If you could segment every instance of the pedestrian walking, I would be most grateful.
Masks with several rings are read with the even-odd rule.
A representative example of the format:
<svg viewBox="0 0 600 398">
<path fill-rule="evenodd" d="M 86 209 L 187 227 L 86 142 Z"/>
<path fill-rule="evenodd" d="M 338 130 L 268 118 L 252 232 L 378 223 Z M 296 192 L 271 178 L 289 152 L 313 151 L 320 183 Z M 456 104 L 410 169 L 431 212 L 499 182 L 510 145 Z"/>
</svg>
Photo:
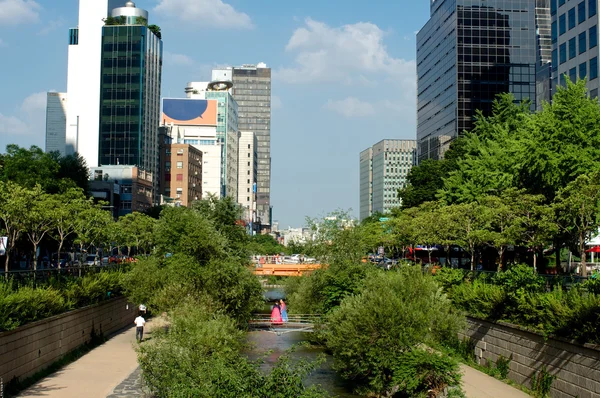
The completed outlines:
<svg viewBox="0 0 600 398">
<path fill-rule="evenodd" d="M 146 322 L 142 315 L 142 313 L 140 313 L 137 318 L 135 318 L 134 322 L 136 326 L 136 340 L 140 343 L 142 342 L 143 338 L 143 330 Z"/>
</svg>

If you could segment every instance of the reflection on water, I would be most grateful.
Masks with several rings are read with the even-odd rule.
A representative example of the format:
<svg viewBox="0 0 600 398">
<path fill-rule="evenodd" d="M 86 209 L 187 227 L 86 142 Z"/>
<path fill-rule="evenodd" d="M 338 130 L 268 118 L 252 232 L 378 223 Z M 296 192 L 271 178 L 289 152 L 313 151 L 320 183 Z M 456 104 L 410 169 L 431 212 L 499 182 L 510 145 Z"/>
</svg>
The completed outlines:
<svg viewBox="0 0 600 398">
<path fill-rule="evenodd" d="M 253 348 L 248 352 L 248 356 L 252 361 L 260 358 L 268 351 L 272 351 L 267 357 L 263 358 L 264 362 L 260 368 L 265 372 L 269 372 L 272 368 L 279 357 L 285 351 L 294 345 L 307 340 L 304 332 L 292 332 L 279 335 L 265 331 L 248 332 L 248 340 Z M 320 385 L 326 390 L 334 396 L 344 398 L 359 397 L 348 392 L 344 386 L 343 382 L 331 368 L 333 359 L 330 355 L 326 355 L 326 362 L 320 365 L 320 367 L 307 377 L 306 385 Z M 294 352 L 293 357 L 297 358 L 316 359 L 318 355 L 325 351 L 318 347 L 302 346 Z"/>
</svg>

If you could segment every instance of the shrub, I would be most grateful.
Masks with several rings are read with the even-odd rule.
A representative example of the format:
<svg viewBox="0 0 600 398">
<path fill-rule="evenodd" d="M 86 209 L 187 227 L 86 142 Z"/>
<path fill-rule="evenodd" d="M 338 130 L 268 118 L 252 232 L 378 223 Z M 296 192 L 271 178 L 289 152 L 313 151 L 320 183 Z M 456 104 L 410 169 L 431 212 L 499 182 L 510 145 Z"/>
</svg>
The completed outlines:
<svg viewBox="0 0 600 398">
<path fill-rule="evenodd" d="M 494 283 L 495 283 L 506 288 L 507 293 L 512 294 L 519 294 L 523 292 L 543 292 L 545 285 L 545 280 L 537 274 L 533 268 L 526 265 L 518 265 L 510 268 L 506 271 L 496 273 L 493 278 Z"/>
<path fill-rule="evenodd" d="M 510 362 L 512 361 L 513 357 L 512 352 L 510 356 L 508 359 L 500 355 L 496 362 L 496 368 L 501 379 L 506 379 L 508 376 L 510 369 Z"/>
<path fill-rule="evenodd" d="M 553 382 L 556 377 L 550 374 L 547 370 L 546 366 L 542 366 L 539 372 L 534 373 L 532 380 L 532 388 L 535 397 L 540 398 L 545 398 L 549 396 L 550 389 Z"/>
<path fill-rule="evenodd" d="M 446 267 L 444 267 L 435 271 L 435 279 L 438 284 L 446 291 L 455 286 L 459 285 L 463 283 L 465 278 L 465 270 Z"/>
<path fill-rule="evenodd" d="M 451 306 L 449 301 L 436 284 L 432 276 L 423 274 L 418 267 L 402 267 L 398 271 L 376 273 L 365 282 L 365 286 L 360 294 L 346 297 L 340 306 L 329 315 L 325 335 L 327 347 L 332 351 L 334 359 L 334 367 L 342 377 L 355 383 L 357 391 L 361 393 L 388 394 L 394 389 L 394 375 L 402 356 L 421 343 L 432 344 L 440 340 L 442 336 L 454 336 L 462 326 L 463 319 Z"/>
<path fill-rule="evenodd" d="M 3 286 L 0 290 L 0 331 L 5 330 L 12 330 L 24 324 L 48 317 L 67 311 L 69 307 L 59 291 L 53 288 L 44 288 L 22 287 L 18 291 L 13 291 Z"/>
<path fill-rule="evenodd" d="M 486 283 L 476 278 L 472 283 L 465 283 L 453 287 L 448 294 L 453 303 L 473 316 L 485 319 L 497 319 L 501 318 L 503 313 L 506 302 L 506 293 L 502 287 Z"/>
</svg>

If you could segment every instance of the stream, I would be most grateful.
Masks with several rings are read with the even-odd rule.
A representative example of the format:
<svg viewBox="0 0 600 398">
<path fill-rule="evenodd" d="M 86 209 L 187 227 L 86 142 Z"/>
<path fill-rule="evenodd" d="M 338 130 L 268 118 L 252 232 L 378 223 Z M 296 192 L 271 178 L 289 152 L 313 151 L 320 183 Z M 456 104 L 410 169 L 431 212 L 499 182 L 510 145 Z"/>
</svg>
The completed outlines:
<svg viewBox="0 0 600 398">
<path fill-rule="evenodd" d="M 253 331 L 248 333 L 247 338 L 252 348 L 247 353 L 248 357 L 252 360 L 260 359 L 267 351 L 273 351 L 265 358 L 261 368 L 264 372 L 269 372 L 276 362 L 280 355 L 296 344 L 303 342 L 308 341 L 308 333 L 302 332 L 290 332 L 279 335 L 271 332 L 263 331 Z M 325 352 L 322 347 L 314 346 L 307 346 L 299 348 L 293 355 L 293 358 L 317 359 L 320 354 L 326 354 L 326 361 L 322 364 L 312 373 L 306 378 L 305 383 L 307 386 L 314 385 L 320 385 L 333 396 L 343 398 L 354 398 L 360 396 L 350 393 L 345 386 L 344 382 L 335 372 L 332 368 L 333 361 L 333 357 Z M 270 314 L 270 307 L 275 299 L 284 298 L 284 292 L 277 289 L 269 289 L 265 291 L 264 296 L 267 301 L 261 312 Z"/>
</svg>

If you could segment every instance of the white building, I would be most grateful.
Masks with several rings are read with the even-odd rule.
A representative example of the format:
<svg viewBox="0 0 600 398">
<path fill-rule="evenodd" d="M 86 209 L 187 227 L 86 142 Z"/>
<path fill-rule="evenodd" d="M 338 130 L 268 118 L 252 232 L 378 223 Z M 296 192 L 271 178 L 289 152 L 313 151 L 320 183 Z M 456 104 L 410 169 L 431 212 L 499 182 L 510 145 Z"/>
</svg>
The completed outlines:
<svg viewBox="0 0 600 398">
<path fill-rule="evenodd" d="M 244 131 L 240 133 L 238 149 L 238 194 L 237 201 L 245 210 L 244 218 L 248 222 L 255 222 L 256 202 L 256 181 L 257 159 L 256 153 L 257 145 L 257 140 L 255 134 L 251 132 Z"/>
<path fill-rule="evenodd" d="M 61 155 L 65 156 L 66 130 L 67 98 L 67 93 L 47 92 L 47 98 L 46 121 L 46 134 L 45 151 L 48 152 L 58 151 Z"/>
</svg>

